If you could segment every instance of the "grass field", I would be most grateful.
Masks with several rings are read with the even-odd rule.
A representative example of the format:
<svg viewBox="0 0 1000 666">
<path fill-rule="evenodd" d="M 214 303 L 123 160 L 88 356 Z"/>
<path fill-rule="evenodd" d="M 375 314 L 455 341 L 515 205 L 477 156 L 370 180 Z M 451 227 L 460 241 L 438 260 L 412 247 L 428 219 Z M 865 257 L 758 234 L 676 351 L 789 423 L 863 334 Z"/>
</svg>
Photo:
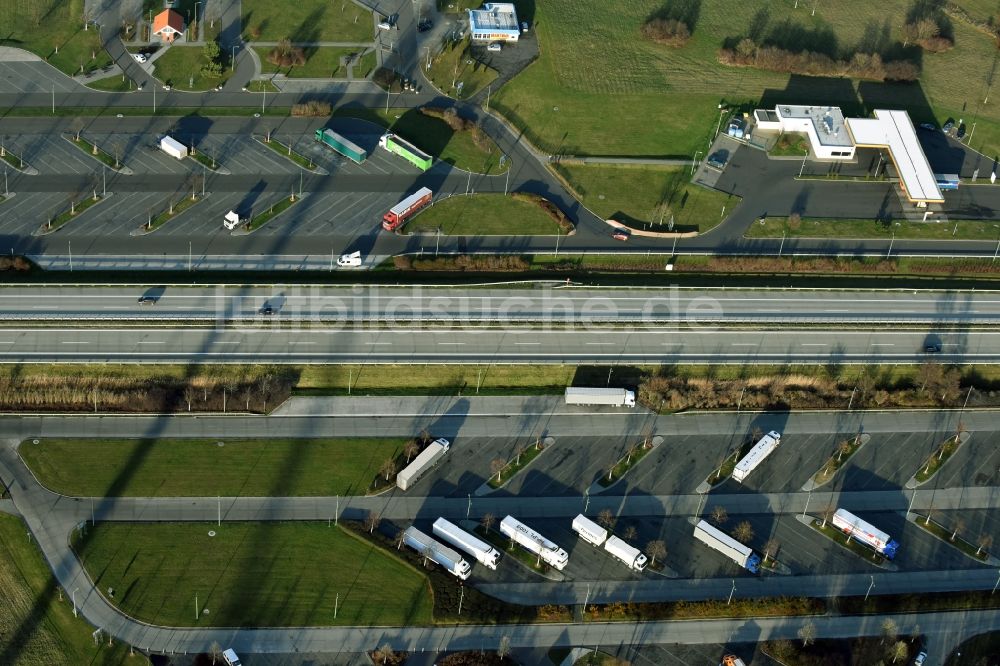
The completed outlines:
<svg viewBox="0 0 1000 666">
<path fill-rule="evenodd" d="M 322 47 L 305 49 L 306 61 L 302 66 L 283 67 L 277 66 L 268 61 L 267 57 L 271 47 L 255 47 L 261 61 L 263 74 L 271 74 L 280 73 L 290 78 L 331 78 L 346 79 L 348 75 L 348 69 L 342 62 L 342 58 L 360 52 L 363 47 Z"/>
<path fill-rule="evenodd" d="M 542 46 L 540 59 L 495 95 L 492 101 L 547 151 L 565 154 L 651 155 L 692 155 L 716 129 L 719 103 L 753 106 L 763 97 L 772 106 L 780 101 L 840 105 L 850 114 L 881 106 L 910 109 L 916 122 L 935 120 L 939 123 L 950 116 L 978 121 L 973 145 L 990 155 L 1000 149 L 1000 99 L 991 94 L 987 103 L 988 78 L 996 53 L 992 38 L 964 23 L 953 20 L 956 48 L 943 54 L 923 54 L 920 84 L 884 84 L 833 78 L 793 76 L 748 68 L 725 67 L 716 60 L 724 39 L 745 34 L 754 16 L 761 10 L 769 11 L 768 31 L 776 31 L 785 19 L 809 31 L 833 31 L 837 51 L 847 52 L 887 24 L 892 42 L 898 39 L 911 0 L 888 0 L 876 4 L 865 0 L 842 0 L 836 3 L 815 3 L 790 0 L 750 0 L 738 4 L 727 0 L 702 0 L 689 44 L 678 50 L 644 41 L 638 32 L 647 17 L 665 5 L 661 0 L 634 0 L 625 4 L 595 0 L 549 0 L 538 3 L 534 29 Z M 957 0 L 981 20 L 997 10 L 984 0 Z"/>
<path fill-rule="evenodd" d="M 802 218 L 797 225 L 790 225 L 787 217 L 774 217 L 753 223 L 744 235 L 749 238 L 813 237 L 820 238 L 880 238 L 917 239 L 964 240 L 968 239 L 1000 241 L 1000 222 L 985 220 L 953 220 L 941 222 L 913 222 L 905 220 L 894 221 L 887 223 L 870 219 L 826 219 Z"/>
<path fill-rule="evenodd" d="M 288 38 L 293 42 L 337 41 L 342 42 L 369 42 L 373 41 L 374 27 L 372 12 L 361 7 L 350 0 L 298 0 L 294 2 L 275 2 L 271 0 L 242 0 L 243 35 L 249 40 L 272 41 Z"/>
<path fill-rule="evenodd" d="M 231 68 L 223 66 L 222 77 L 209 77 L 202 74 L 201 69 L 205 62 L 202 46 L 177 46 L 171 47 L 153 63 L 156 78 L 164 84 L 168 84 L 178 90 L 185 90 L 202 91 L 211 89 L 225 82 L 232 73 Z"/>
<path fill-rule="evenodd" d="M 367 50 L 354 65 L 353 70 L 353 77 L 356 79 L 362 79 L 366 78 L 375 70 L 377 63 L 377 56 L 375 50 Z"/>
<path fill-rule="evenodd" d="M 654 230 L 665 231 L 672 213 L 676 231 L 696 230 L 703 234 L 723 220 L 723 205 L 729 210 L 735 207 L 739 198 L 692 184 L 690 169 L 682 167 L 662 167 L 571 165 L 559 164 L 557 169 L 580 195 L 585 206 L 604 218 L 614 218 L 634 227 L 652 221 Z M 661 226 L 659 204 L 666 202 L 669 212 L 664 211 L 663 222 Z"/>
<path fill-rule="evenodd" d="M 425 74 L 437 88 L 446 94 L 457 99 L 467 99 L 484 88 L 497 78 L 497 71 L 483 64 L 471 56 L 469 39 L 460 42 L 452 43 L 433 59 L 429 70 L 425 70 Z M 462 84 L 460 93 L 459 84 Z"/>
<path fill-rule="evenodd" d="M 454 196 L 436 203 L 422 212 L 405 226 L 406 233 L 435 232 L 440 229 L 442 235 L 559 235 L 563 233 L 559 226 L 537 205 L 497 193 L 464 196 Z"/>
<path fill-rule="evenodd" d="M 11 46 L 25 49 L 45 59 L 56 68 L 70 76 L 81 71 L 89 72 L 109 64 L 111 59 L 103 49 L 98 31 L 93 24 L 86 31 L 83 24 L 84 0 L 6 0 L 0 4 L 0 46 Z"/>
<path fill-rule="evenodd" d="M 93 81 L 86 84 L 89 88 L 100 91 L 107 92 L 126 92 L 134 89 L 135 87 L 131 80 L 127 77 L 121 74 L 116 74 L 109 77 Z"/>
<path fill-rule="evenodd" d="M 216 440 L 165 439 L 148 440 L 43 439 L 36 445 L 29 440 L 20 446 L 20 454 L 42 484 L 61 494 L 79 496 L 324 496 L 363 494 L 382 463 L 402 450 L 404 441 L 397 439 L 293 439 L 225 440 L 221 447 Z"/>
<path fill-rule="evenodd" d="M 62 593 L 62 600 L 50 569 L 35 545 L 25 538 L 26 526 L 19 518 L 0 513 L 0 602 L 4 608 L 0 615 L 0 662 L 8 666 L 36 666 L 40 664 L 87 664 L 93 666 L 108 666 L 122 664 L 137 666 L 150 663 L 141 655 L 128 656 L 128 646 L 117 642 L 109 649 L 105 640 L 96 648 L 90 634 L 94 629 L 82 618 L 73 618 L 70 594 Z"/>
<path fill-rule="evenodd" d="M 148 622 L 173 626 L 216 626 L 235 627 L 365 625 L 424 625 L 432 623 L 430 588 L 424 576 L 391 555 L 335 526 L 324 523 L 271 523 L 183 524 L 99 523 L 83 537 L 74 532 L 73 545 L 99 590 L 114 589 L 113 604 L 131 616 Z M 195 619 L 196 594 L 199 618 Z"/>
</svg>

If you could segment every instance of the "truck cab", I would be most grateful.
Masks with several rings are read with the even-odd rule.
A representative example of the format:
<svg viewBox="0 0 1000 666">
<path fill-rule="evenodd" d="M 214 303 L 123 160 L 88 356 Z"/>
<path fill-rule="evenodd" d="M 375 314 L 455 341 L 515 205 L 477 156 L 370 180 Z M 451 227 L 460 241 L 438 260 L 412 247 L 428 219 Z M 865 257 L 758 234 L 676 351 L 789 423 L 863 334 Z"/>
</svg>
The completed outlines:
<svg viewBox="0 0 1000 666">
<path fill-rule="evenodd" d="M 228 230 L 233 230 L 245 220 L 239 216 L 240 215 L 231 209 L 224 217 L 224 227 Z"/>
</svg>

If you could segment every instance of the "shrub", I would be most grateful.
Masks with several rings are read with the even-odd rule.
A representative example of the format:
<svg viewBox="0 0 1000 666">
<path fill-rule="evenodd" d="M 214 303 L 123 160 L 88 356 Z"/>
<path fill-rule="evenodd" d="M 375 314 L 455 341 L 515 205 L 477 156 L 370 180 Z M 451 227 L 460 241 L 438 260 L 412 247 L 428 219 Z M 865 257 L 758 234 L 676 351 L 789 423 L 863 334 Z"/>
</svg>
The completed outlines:
<svg viewBox="0 0 1000 666">
<path fill-rule="evenodd" d="M 330 103 L 316 100 L 311 100 L 305 103 L 301 103 L 293 104 L 291 111 L 291 116 L 314 117 L 323 117 L 330 116 L 332 112 L 332 108 Z"/>
<path fill-rule="evenodd" d="M 268 54 L 267 58 L 270 63 L 280 67 L 299 66 L 305 64 L 306 60 L 304 52 L 302 48 L 293 46 L 288 38 L 282 38 L 278 43 Z"/>
<path fill-rule="evenodd" d="M 915 63 L 905 60 L 884 62 L 878 54 L 854 53 L 849 60 L 835 60 L 825 54 L 808 51 L 794 52 L 772 46 L 760 46 L 749 38 L 743 38 L 732 48 L 724 48 L 719 51 L 718 58 L 721 63 L 734 66 L 748 66 L 767 70 L 812 76 L 833 76 L 877 80 L 913 81 L 919 77 L 919 69 Z"/>
<path fill-rule="evenodd" d="M 655 18 L 648 21 L 642 28 L 642 33 L 645 38 L 657 43 L 673 47 L 680 47 L 686 44 L 691 35 L 688 25 L 676 19 Z"/>
<path fill-rule="evenodd" d="M 566 233 L 573 231 L 575 227 L 563 211 L 554 204 L 543 197 L 539 195 L 522 192 L 516 192 L 511 194 L 514 199 L 536 204 Z"/>
</svg>

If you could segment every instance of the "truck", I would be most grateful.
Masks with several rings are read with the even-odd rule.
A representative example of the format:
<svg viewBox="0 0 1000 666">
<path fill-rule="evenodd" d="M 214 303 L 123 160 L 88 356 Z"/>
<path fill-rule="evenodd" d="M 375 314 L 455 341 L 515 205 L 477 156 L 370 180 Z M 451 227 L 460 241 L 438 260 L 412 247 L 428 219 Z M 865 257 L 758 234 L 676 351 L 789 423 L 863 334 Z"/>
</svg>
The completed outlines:
<svg viewBox="0 0 1000 666">
<path fill-rule="evenodd" d="M 378 146 L 393 154 L 399 155 L 422 171 L 425 171 L 432 166 L 433 158 L 397 135 L 390 133 L 386 133 L 380 137 Z"/>
<path fill-rule="evenodd" d="M 777 431 L 771 431 L 762 437 L 753 448 L 749 451 L 745 457 L 736 464 L 731 475 L 734 480 L 741 484 L 753 470 L 763 462 L 779 445 L 781 436 Z"/>
<path fill-rule="evenodd" d="M 421 209 L 432 202 L 433 197 L 433 193 L 428 187 L 422 187 L 414 193 L 405 198 L 389 210 L 383 217 L 382 227 L 388 231 L 393 231 L 398 228 L 408 219 Z"/>
<path fill-rule="evenodd" d="M 168 135 L 161 138 L 159 146 L 162 151 L 178 159 L 182 159 L 188 156 L 188 148 L 183 144 L 177 141 Z"/>
<path fill-rule="evenodd" d="M 869 523 L 844 509 L 838 509 L 834 514 L 832 523 L 845 534 L 868 546 L 888 559 L 893 560 L 898 552 L 899 544 L 890 535 L 876 528 Z"/>
<path fill-rule="evenodd" d="M 595 388 L 567 387 L 565 391 L 565 405 L 603 405 L 621 407 L 635 407 L 635 392 L 621 388 Z"/>
<path fill-rule="evenodd" d="M 694 528 L 694 537 L 703 543 L 726 556 L 751 573 L 758 573 L 761 559 L 753 550 L 732 538 L 702 519 Z"/>
<path fill-rule="evenodd" d="M 497 549 L 442 517 L 434 522 L 432 528 L 433 534 L 475 558 L 480 563 L 491 569 L 496 570 L 500 557 L 500 553 Z"/>
<path fill-rule="evenodd" d="M 585 541 L 599 547 L 602 546 L 608 537 L 608 531 L 582 514 L 580 514 L 574 518 L 572 525 L 572 529 Z"/>
<path fill-rule="evenodd" d="M 228 230 L 233 230 L 238 226 L 247 222 L 248 219 L 240 216 L 236 211 L 231 210 L 226 213 L 223 220 L 224 227 Z"/>
<path fill-rule="evenodd" d="M 445 438 L 438 438 L 417 455 L 408 466 L 398 473 L 396 479 L 396 484 L 399 489 L 404 491 L 415 484 L 421 476 L 435 466 L 448 451 L 451 443 Z"/>
<path fill-rule="evenodd" d="M 565 568 L 569 557 L 566 551 L 531 528 L 507 514 L 500 524 L 500 532 L 532 553 L 538 555 L 542 561 L 560 571 Z"/>
<path fill-rule="evenodd" d="M 357 145 L 341 135 L 329 129 L 317 129 L 315 132 L 315 140 L 322 143 L 355 162 L 359 165 L 367 159 L 367 151 Z"/>
<path fill-rule="evenodd" d="M 722 662 L 719 666 L 746 666 L 744 661 L 740 658 L 734 655 L 730 654 L 724 656 Z"/>
<path fill-rule="evenodd" d="M 622 539 L 612 534 L 606 541 L 604 545 L 605 550 L 614 557 L 622 562 L 632 570 L 640 572 L 644 570 L 647 564 L 647 557 L 638 549 L 632 546 Z"/>
<path fill-rule="evenodd" d="M 412 525 L 403 532 L 403 543 L 423 556 L 440 564 L 447 571 L 461 580 L 467 580 L 471 572 L 471 565 L 457 552 L 445 546 L 419 530 Z"/>
</svg>

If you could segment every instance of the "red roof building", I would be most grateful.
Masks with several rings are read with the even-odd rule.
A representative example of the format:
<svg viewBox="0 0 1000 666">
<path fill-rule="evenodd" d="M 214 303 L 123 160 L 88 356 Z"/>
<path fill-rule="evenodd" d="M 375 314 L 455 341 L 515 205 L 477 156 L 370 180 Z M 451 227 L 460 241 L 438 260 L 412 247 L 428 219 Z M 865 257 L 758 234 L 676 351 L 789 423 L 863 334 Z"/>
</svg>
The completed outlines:
<svg viewBox="0 0 1000 666">
<path fill-rule="evenodd" d="M 154 17 L 152 34 L 160 36 L 163 41 L 168 43 L 173 42 L 178 36 L 183 36 L 185 28 L 184 24 L 184 20 L 181 14 L 171 9 L 166 9 Z"/>
</svg>

